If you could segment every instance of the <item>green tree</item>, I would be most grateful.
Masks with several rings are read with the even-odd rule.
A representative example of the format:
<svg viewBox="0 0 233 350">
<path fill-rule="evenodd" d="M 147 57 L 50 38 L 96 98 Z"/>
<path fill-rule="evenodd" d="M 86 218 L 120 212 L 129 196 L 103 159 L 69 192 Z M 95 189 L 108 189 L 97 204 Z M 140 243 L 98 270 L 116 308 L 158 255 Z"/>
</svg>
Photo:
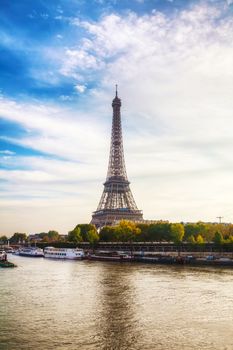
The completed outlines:
<svg viewBox="0 0 233 350">
<path fill-rule="evenodd" d="M 208 224 L 208 232 L 204 235 L 202 236 L 204 237 L 206 241 L 214 241 L 214 239 L 216 232 L 217 232 L 221 233 L 223 237 L 229 234 L 229 227 L 221 224 L 217 224 L 215 223 L 213 224 Z"/>
<path fill-rule="evenodd" d="M 119 225 L 115 227 L 116 232 L 117 240 L 123 242 L 128 242 L 135 241 L 137 240 L 137 236 L 140 235 L 140 230 L 136 225 L 135 223 L 130 221 L 124 220 L 122 220 Z"/>
<path fill-rule="evenodd" d="M 83 241 L 81 234 L 81 231 L 79 227 L 77 225 L 74 230 L 70 231 L 68 234 L 68 241 L 77 243 Z"/>
<path fill-rule="evenodd" d="M 82 238 L 82 240 L 87 242 L 88 241 L 87 234 L 88 232 L 92 230 L 96 232 L 97 232 L 96 227 L 92 224 L 79 224 L 75 227 L 80 229 L 80 233 Z"/>
<path fill-rule="evenodd" d="M 1 244 L 5 244 L 9 241 L 8 240 L 7 236 L 4 235 L 0 237 L 0 244 L 3 243 Z"/>
<path fill-rule="evenodd" d="M 40 232 L 42 233 L 39 233 L 39 237 L 43 239 L 45 236 L 48 236 L 48 233 L 44 232 Z"/>
<path fill-rule="evenodd" d="M 58 241 L 60 236 L 59 237 L 59 233 L 58 232 L 54 230 L 50 230 L 47 235 L 48 235 L 49 239 L 49 240 L 53 242 L 54 241 Z"/>
<path fill-rule="evenodd" d="M 195 237 L 192 235 L 187 238 L 187 242 L 194 244 L 196 243 Z"/>
<path fill-rule="evenodd" d="M 214 243 L 217 244 L 222 244 L 224 241 L 222 233 L 221 233 L 217 231 L 215 234 L 214 239 Z"/>
<path fill-rule="evenodd" d="M 149 235 L 149 226 L 148 224 L 140 223 L 135 225 L 141 230 L 140 235 L 137 236 L 137 237 L 139 241 L 143 241 L 145 242 L 150 240 Z"/>
<path fill-rule="evenodd" d="M 184 236 L 184 228 L 183 224 L 177 223 L 173 223 L 175 224 L 171 224 L 171 235 L 172 241 L 176 243 L 180 243 L 182 240 Z"/>
<path fill-rule="evenodd" d="M 27 241 L 27 237 L 26 233 L 17 233 L 19 232 L 15 233 L 14 234 L 10 239 L 10 243 L 16 244 L 21 243 L 25 243 Z"/>
<path fill-rule="evenodd" d="M 97 243 L 99 240 L 99 236 L 97 232 L 95 231 L 97 230 L 93 230 L 93 229 L 87 232 L 87 239 L 89 243 L 93 245 Z"/>
<path fill-rule="evenodd" d="M 171 237 L 171 224 L 167 223 L 157 222 L 159 223 L 151 224 L 149 225 L 148 230 L 148 237 L 147 235 L 148 241 L 170 241 Z"/>
<path fill-rule="evenodd" d="M 188 241 L 188 239 L 190 236 L 194 236 L 195 240 L 200 233 L 202 235 L 202 237 L 206 237 L 209 231 L 209 225 L 202 222 L 198 222 L 196 223 L 190 223 L 185 225 L 185 232 L 184 239 Z"/>
<path fill-rule="evenodd" d="M 105 226 L 100 230 L 99 237 L 100 241 L 107 242 L 113 242 L 117 241 L 117 235 L 115 227 L 109 226 Z"/>
<path fill-rule="evenodd" d="M 228 233 L 229 237 L 232 236 L 233 238 L 233 224 L 230 224 L 228 227 Z"/>
</svg>

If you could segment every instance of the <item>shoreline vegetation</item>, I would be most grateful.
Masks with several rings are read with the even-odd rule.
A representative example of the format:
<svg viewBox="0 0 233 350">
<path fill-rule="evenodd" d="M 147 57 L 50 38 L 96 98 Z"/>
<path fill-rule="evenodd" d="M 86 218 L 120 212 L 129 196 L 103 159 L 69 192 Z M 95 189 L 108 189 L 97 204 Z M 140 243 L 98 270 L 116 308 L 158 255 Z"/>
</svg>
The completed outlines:
<svg viewBox="0 0 233 350">
<path fill-rule="evenodd" d="M 9 238 L 4 235 L 0 236 L 0 245 L 13 244 L 20 244 L 31 245 L 36 244 L 42 248 L 51 244 L 56 247 L 71 247 L 80 246 L 101 247 L 104 243 L 109 244 L 118 245 L 122 244 L 127 245 L 140 245 L 161 244 L 165 246 L 173 246 L 172 250 L 183 251 L 204 251 L 233 252 L 233 224 L 222 224 L 200 222 L 194 223 L 172 223 L 161 221 L 149 224 L 142 223 L 138 223 L 122 220 L 118 225 L 112 226 L 105 226 L 98 232 L 95 226 L 91 224 L 78 224 L 73 230 L 69 231 L 67 235 L 61 235 L 55 230 L 28 235 L 25 233 L 15 233 Z"/>
</svg>

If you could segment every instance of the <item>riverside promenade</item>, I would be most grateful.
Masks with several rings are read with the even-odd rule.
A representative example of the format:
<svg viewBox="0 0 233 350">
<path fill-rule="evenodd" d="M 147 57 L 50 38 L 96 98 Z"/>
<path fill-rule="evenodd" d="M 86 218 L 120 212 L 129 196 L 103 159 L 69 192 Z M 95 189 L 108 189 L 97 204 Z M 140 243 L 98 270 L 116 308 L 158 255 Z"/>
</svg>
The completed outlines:
<svg viewBox="0 0 233 350">
<path fill-rule="evenodd" d="M 177 244 L 169 242 L 99 242 L 93 248 L 100 250 L 110 250 L 115 251 L 117 250 L 133 252 L 156 253 L 155 254 L 161 253 L 168 254 L 174 256 L 178 255 L 183 256 L 192 254 L 193 256 L 200 257 L 208 255 L 223 256 L 233 258 L 233 246 L 220 246 L 213 243 L 207 243 L 199 245 L 194 245 L 189 243 L 185 243 Z M 80 248 L 84 249 L 92 249 L 93 247 L 89 242 L 81 242 L 76 245 Z"/>
<path fill-rule="evenodd" d="M 222 246 L 217 246 L 213 243 L 209 243 L 198 246 L 184 243 L 177 245 L 177 244 L 161 242 L 134 242 L 130 243 L 126 242 L 99 242 L 95 247 L 85 242 L 83 242 L 77 245 L 88 253 L 95 252 L 95 260 L 105 260 L 102 255 L 109 255 L 107 260 L 115 260 L 115 257 L 111 257 L 113 252 L 123 253 L 121 261 L 127 261 L 143 263 L 158 264 L 181 265 L 202 266 L 222 267 L 224 266 L 233 267 L 233 250 L 229 246 L 224 250 Z M 125 260 L 124 253 L 128 255 Z"/>
<path fill-rule="evenodd" d="M 125 242 L 100 242 L 94 247 L 87 243 L 82 241 L 78 246 L 88 252 L 95 250 L 96 253 L 101 252 L 110 252 L 119 251 L 127 253 L 133 257 L 131 261 L 156 264 L 188 264 L 192 266 L 226 266 L 233 267 L 233 252 L 232 247 L 227 247 L 217 246 L 213 243 L 207 243 L 199 246 L 186 243 L 178 244 L 163 242 L 131 242 L 133 243 Z"/>
</svg>

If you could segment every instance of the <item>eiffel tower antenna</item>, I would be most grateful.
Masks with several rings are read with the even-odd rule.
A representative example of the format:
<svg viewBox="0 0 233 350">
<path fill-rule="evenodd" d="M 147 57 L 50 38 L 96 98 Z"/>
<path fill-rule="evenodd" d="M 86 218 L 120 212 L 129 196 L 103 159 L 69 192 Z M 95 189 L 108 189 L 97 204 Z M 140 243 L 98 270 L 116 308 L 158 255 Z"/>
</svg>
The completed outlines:
<svg viewBox="0 0 233 350">
<path fill-rule="evenodd" d="M 129 186 L 130 182 L 128 181 L 125 164 L 124 155 L 121 122 L 121 115 L 120 111 L 121 105 L 121 101 L 118 96 L 117 84 L 115 97 L 112 102 L 113 113 L 112 126 L 111 143 L 107 176 L 106 180 L 104 184 L 104 188 L 97 210 L 93 213 L 91 223 L 96 225 L 96 227 L 101 227 L 114 224 L 114 222 L 122 220 L 140 221 L 143 220 L 142 211 L 138 210 Z"/>
</svg>

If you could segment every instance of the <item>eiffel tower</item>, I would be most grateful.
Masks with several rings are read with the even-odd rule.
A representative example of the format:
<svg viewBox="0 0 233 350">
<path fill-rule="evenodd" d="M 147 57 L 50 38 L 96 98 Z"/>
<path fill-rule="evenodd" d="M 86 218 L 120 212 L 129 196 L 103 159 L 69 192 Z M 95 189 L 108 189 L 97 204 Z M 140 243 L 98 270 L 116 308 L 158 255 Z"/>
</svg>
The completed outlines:
<svg viewBox="0 0 233 350">
<path fill-rule="evenodd" d="M 137 206 L 134 199 L 129 186 L 130 182 L 128 181 L 125 164 L 124 157 L 121 121 L 121 114 L 120 110 L 121 106 L 121 100 L 119 99 L 116 84 L 116 95 L 112 102 L 113 112 L 112 126 L 111 143 L 108 170 L 103 192 L 97 210 L 93 213 L 91 223 L 95 225 L 98 228 L 108 225 L 112 225 L 116 222 L 122 220 L 139 221 L 143 220 L 143 216 L 142 211 L 138 210 Z"/>
</svg>

